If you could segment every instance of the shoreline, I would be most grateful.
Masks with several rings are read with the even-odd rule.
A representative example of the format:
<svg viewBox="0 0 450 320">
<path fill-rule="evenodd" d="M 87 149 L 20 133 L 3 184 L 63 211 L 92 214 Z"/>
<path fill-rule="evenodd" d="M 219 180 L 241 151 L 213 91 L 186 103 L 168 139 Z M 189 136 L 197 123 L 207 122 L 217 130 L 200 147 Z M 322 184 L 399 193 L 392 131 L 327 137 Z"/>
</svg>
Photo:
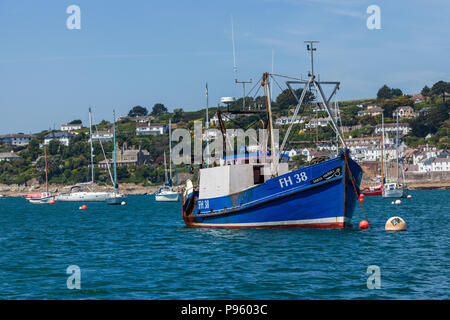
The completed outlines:
<svg viewBox="0 0 450 320">
<path fill-rule="evenodd" d="M 0 184 L 0 194 L 4 197 L 22 197 L 27 194 L 39 193 L 47 191 L 45 185 L 34 185 L 30 186 L 18 185 L 8 185 Z M 128 195 L 139 195 L 152 194 L 158 190 L 162 186 L 144 186 L 136 184 L 128 183 L 120 184 L 119 185 L 120 194 L 121 193 Z M 57 190 L 61 193 L 69 192 L 69 189 L 62 185 L 49 185 L 48 192 L 54 192 Z M 94 191 L 111 191 L 113 190 L 111 186 L 101 186 L 95 185 Z"/>
<path fill-rule="evenodd" d="M 0 195 L 4 197 L 22 197 L 27 194 L 45 192 L 45 185 L 22 186 L 16 185 L 6 185 L 0 184 Z M 129 183 L 119 184 L 120 192 L 127 195 L 141 195 L 152 194 L 158 190 L 161 186 L 145 186 Z M 421 182 L 413 181 L 407 184 L 408 190 L 450 190 L 450 181 L 446 182 L 439 181 L 435 182 Z M 55 192 L 55 190 L 62 192 L 68 192 L 69 190 L 62 185 L 49 185 L 49 192 Z M 94 191 L 110 191 L 113 189 L 109 186 L 97 186 L 96 184 Z M 365 186 L 371 186 L 366 183 L 362 183 L 360 187 L 361 191 Z"/>
</svg>

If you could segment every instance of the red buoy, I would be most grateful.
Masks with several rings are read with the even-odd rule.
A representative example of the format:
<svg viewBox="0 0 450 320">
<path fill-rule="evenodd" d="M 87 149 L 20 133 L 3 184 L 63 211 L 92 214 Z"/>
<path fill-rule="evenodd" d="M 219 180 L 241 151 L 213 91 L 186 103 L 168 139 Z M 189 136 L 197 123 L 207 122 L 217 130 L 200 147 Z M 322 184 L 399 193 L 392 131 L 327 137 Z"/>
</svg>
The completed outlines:
<svg viewBox="0 0 450 320">
<path fill-rule="evenodd" d="M 359 225 L 360 229 L 366 229 L 370 226 L 369 225 L 368 221 L 364 220 L 362 220 Z"/>
<path fill-rule="evenodd" d="M 362 193 L 361 195 L 360 193 L 360 197 L 363 198 L 366 196 Z"/>
<path fill-rule="evenodd" d="M 55 204 L 55 201 L 54 200 L 50 200 L 49 203 L 50 204 Z"/>
<path fill-rule="evenodd" d="M 86 205 L 85 205 L 83 205 L 79 208 L 83 210 L 88 208 L 87 207 Z"/>
<path fill-rule="evenodd" d="M 359 200 L 360 202 L 364 202 L 364 198 L 361 197 Z"/>
</svg>

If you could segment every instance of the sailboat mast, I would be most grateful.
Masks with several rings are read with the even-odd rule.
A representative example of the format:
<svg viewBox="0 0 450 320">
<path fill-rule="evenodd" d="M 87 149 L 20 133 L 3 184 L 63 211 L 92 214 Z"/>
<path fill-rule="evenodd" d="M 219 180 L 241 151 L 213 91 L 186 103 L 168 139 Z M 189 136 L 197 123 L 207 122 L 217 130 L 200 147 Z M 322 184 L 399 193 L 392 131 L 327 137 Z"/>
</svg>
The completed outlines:
<svg viewBox="0 0 450 320">
<path fill-rule="evenodd" d="M 46 146 L 44 150 L 45 156 L 45 166 L 46 182 L 46 191 L 48 194 L 48 173 L 47 158 L 47 150 Z"/>
<path fill-rule="evenodd" d="M 381 185 L 384 185 L 384 115 L 382 112 L 382 127 L 381 144 Z"/>
<path fill-rule="evenodd" d="M 167 168 L 166 163 L 166 154 L 164 150 L 164 164 L 165 180 L 166 185 L 168 182 Z"/>
<path fill-rule="evenodd" d="M 169 171 L 170 183 L 172 183 L 172 159 L 171 152 L 172 148 L 171 143 L 171 119 L 169 119 Z"/>
<path fill-rule="evenodd" d="M 116 160 L 116 138 L 115 121 L 116 123 L 115 116 L 115 110 L 113 110 L 113 143 L 114 147 L 113 152 L 114 170 L 114 194 L 116 194 L 117 177 Z"/>
<path fill-rule="evenodd" d="M 206 125 L 205 123 L 206 131 L 206 168 L 210 167 L 209 166 L 209 117 L 208 110 L 209 106 L 208 87 L 208 83 L 206 83 Z"/>
<path fill-rule="evenodd" d="M 397 141 L 396 145 L 397 165 L 397 183 L 399 183 L 399 122 L 398 111 L 397 113 Z"/>
<path fill-rule="evenodd" d="M 93 150 L 92 131 L 92 115 L 91 108 L 89 108 L 89 122 L 90 140 L 90 147 L 91 165 L 91 178 L 92 186 L 94 183 L 94 173 L 93 154 Z"/>
</svg>

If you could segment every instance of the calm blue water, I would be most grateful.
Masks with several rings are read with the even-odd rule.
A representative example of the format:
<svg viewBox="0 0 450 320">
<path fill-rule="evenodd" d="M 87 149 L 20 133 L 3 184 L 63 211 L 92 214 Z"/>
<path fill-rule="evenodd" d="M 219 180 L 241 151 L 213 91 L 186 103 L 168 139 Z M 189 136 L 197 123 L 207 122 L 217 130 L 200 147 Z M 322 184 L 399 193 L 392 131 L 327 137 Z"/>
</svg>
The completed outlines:
<svg viewBox="0 0 450 320">
<path fill-rule="evenodd" d="M 266 229 L 239 230 L 188 228 L 184 226 L 178 203 L 156 203 L 151 196 L 131 196 L 126 206 L 108 206 L 102 203 L 88 204 L 88 210 L 78 210 L 79 204 L 32 205 L 19 198 L 0 199 L 0 299 L 449 299 L 450 270 L 449 191 L 412 191 L 413 199 L 404 199 L 401 206 L 392 205 L 391 200 L 367 196 L 364 206 L 374 228 L 368 231 L 360 231 L 356 228 L 363 215 L 358 207 L 353 220 L 355 228 L 350 230 Z M 400 233 L 388 233 L 383 230 L 386 219 L 395 215 L 403 217 L 408 224 L 408 231 Z M 66 284 L 67 278 L 66 269 L 70 264 L 81 267 L 81 290 L 68 290 Z M 368 290 L 366 282 L 370 274 L 366 274 L 368 265 L 378 265 L 381 271 L 381 289 Z"/>
</svg>

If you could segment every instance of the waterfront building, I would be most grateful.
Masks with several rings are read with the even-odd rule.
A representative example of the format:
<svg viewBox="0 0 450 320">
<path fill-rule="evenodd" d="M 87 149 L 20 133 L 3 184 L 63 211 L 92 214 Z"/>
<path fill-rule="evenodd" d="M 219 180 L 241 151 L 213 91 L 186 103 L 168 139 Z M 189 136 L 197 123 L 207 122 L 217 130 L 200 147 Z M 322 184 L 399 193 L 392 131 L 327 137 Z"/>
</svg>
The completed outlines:
<svg viewBox="0 0 450 320">
<path fill-rule="evenodd" d="M 435 172 L 450 171 L 450 158 L 431 157 L 422 162 L 418 162 L 418 172 Z"/>
</svg>

